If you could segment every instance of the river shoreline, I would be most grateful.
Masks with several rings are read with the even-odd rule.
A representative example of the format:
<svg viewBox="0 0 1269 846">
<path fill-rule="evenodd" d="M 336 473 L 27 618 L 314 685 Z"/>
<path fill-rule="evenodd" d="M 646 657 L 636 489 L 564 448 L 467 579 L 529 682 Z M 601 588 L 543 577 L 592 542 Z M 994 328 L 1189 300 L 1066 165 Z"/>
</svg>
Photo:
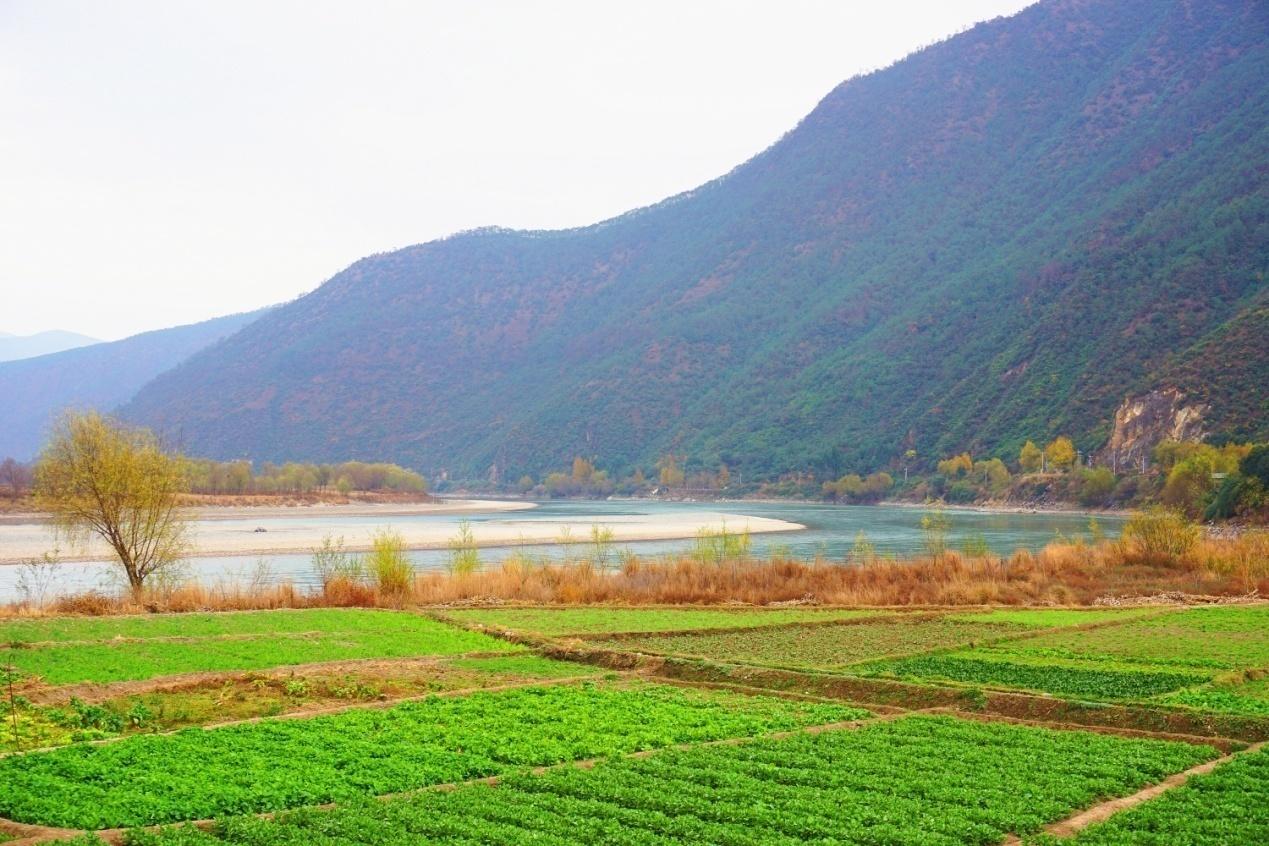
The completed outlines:
<svg viewBox="0 0 1269 846">
<path fill-rule="evenodd" d="M 454 522 L 414 522 L 393 526 L 391 517 L 448 516 L 467 514 L 513 513 L 535 509 L 535 503 L 464 500 L 438 506 L 317 506 L 298 511 L 287 507 L 275 516 L 249 507 L 244 514 L 203 516 L 193 532 L 191 559 L 227 557 L 308 554 L 330 534 L 342 539 L 347 552 L 369 552 L 375 531 L 388 528 L 400 534 L 407 551 L 443 550 L 449 548 L 457 532 Z M 475 545 L 480 548 L 507 548 L 521 546 L 590 543 L 594 525 L 611 531 L 611 543 L 694 539 L 701 530 L 759 533 L 798 532 L 807 527 L 791 521 L 726 512 L 691 512 L 680 515 L 597 515 L 592 518 L 567 519 L 498 517 L 469 523 Z M 0 566 L 18 564 L 44 554 L 53 544 L 44 523 L 0 526 Z M 92 562 L 110 558 L 110 552 L 102 542 L 93 542 L 87 548 L 59 556 L 64 562 Z M 328 517 L 366 517 L 385 522 L 366 522 L 333 530 L 317 521 Z"/>
</svg>

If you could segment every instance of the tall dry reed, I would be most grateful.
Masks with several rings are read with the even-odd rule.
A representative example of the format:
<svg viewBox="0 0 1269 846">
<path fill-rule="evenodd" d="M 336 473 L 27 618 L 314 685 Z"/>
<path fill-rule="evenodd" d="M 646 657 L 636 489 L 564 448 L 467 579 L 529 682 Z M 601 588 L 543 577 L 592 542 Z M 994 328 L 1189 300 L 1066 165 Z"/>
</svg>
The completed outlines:
<svg viewBox="0 0 1269 846">
<path fill-rule="evenodd" d="M 1035 553 L 1023 549 L 1007 556 L 971 556 L 952 551 L 899 561 L 874 558 L 860 565 L 781 558 L 704 561 L 692 555 L 648 559 L 628 555 L 614 571 L 585 560 L 556 563 L 519 556 L 473 573 L 422 573 L 407 581 L 333 577 L 319 589 L 307 592 L 290 584 L 202 585 L 191 583 L 139 600 L 93 592 L 50 603 L 45 613 L 111 614 L 156 611 L 233 610 L 345 606 L 380 607 L 508 602 L 543 604 L 772 604 L 799 603 L 874 606 L 931 605 L 1091 604 L 1100 599 L 1182 593 L 1207 596 L 1269 595 L 1269 533 L 1261 531 L 1231 537 L 1198 539 L 1180 556 L 1145 555 L 1133 540 L 1054 543 Z M 0 608 L 0 615 L 39 613 L 34 609 L 13 605 Z"/>
</svg>

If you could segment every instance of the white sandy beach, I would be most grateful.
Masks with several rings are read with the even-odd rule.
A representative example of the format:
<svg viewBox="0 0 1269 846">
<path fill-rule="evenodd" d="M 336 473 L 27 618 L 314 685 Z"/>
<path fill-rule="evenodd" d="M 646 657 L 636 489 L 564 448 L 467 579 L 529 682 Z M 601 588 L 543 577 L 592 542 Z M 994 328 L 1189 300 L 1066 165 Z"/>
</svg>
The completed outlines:
<svg viewBox="0 0 1269 846">
<path fill-rule="evenodd" d="M 444 549 L 457 532 L 456 514 L 481 515 L 469 524 L 478 547 L 588 541 L 594 524 L 611 529 L 616 542 L 694 538 L 702 528 L 757 533 L 795 531 L 805 528 L 798 523 L 732 513 L 699 511 L 681 514 L 613 515 L 567 519 L 512 515 L 535 507 L 531 503 L 496 501 L 452 501 L 440 503 L 395 505 L 314 506 L 299 508 L 260 508 L 196 509 L 191 527 L 192 557 L 305 553 L 319 545 L 327 534 L 342 536 L 349 551 L 367 551 L 374 533 L 388 527 L 400 533 L 409 549 Z M 41 555 L 54 545 L 48 525 L 34 521 L 0 525 L 0 564 L 12 564 Z M 84 549 L 62 550 L 63 561 L 108 559 L 109 550 L 97 541 Z M 488 516 L 502 512 L 509 516 Z"/>
</svg>

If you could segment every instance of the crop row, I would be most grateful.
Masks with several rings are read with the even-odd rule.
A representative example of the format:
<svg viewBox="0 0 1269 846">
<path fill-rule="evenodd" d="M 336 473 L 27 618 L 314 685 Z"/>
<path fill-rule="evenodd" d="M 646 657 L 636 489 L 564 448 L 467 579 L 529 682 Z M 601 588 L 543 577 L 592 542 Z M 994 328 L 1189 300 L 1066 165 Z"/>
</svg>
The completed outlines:
<svg viewBox="0 0 1269 846">
<path fill-rule="evenodd" d="M 831 669 L 870 659 L 907 655 L 959 645 L 965 645 L 1028 631 L 1028 626 L 1008 623 L 964 622 L 941 619 L 912 620 L 897 618 L 850 625 L 675 635 L 605 642 L 615 648 L 706 657 L 717 660 L 777 666 Z"/>
<path fill-rule="evenodd" d="M 1073 846 L 1229 846 L 1269 843 L 1269 750 L 1243 755 L 1209 773 L 1192 778 L 1183 786 L 1089 828 L 1071 841 L 1044 837 L 1034 840 L 1035 844 L 1069 844 Z"/>
<path fill-rule="evenodd" d="M 479 633 L 463 631 L 423 617 L 393 614 L 403 623 L 386 629 L 344 629 L 332 631 L 284 631 L 268 634 L 195 638 L 184 640 L 151 639 L 88 643 L 67 643 L 0 650 L 0 660 L 13 665 L 20 675 L 38 677 L 53 685 L 86 681 L 105 682 L 142 679 L 185 672 L 245 670 L 346 659 L 409 657 L 483 651 L 511 652 L 524 649 Z"/>
<path fill-rule="evenodd" d="M 211 730 L 190 729 L 170 735 L 136 735 L 107 745 L 67 747 L 53 751 L 0 759 L 0 816 L 28 823 L 84 828 L 153 824 L 228 814 L 266 811 L 399 792 L 428 785 L 488 776 L 519 767 L 539 766 L 683 743 L 755 735 L 806 725 L 861 718 L 868 712 L 846 707 L 643 684 L 624 687 L 589 684 L 480 693 L 454 698 L 432 697 L 386 709 L 356 710 L 313 719 L 275 720 Z"/>
<path fill-rule="evenodd" d="M 667 751 L 642 759 L 615 759 L 588 770 L 562 768 L 540 775 L 516 774 L 496 786 L 475 786 L 446 793 L 430 792 L 385 803 L 363 803 L 330 811 L 301 810 L 268 821 L 245 817 L 222 822 L 210 834 L 186 828 L 133 835 L 136 844 L 250 844 L 254 846 L 435 843 L 642 844 L 771 844 L 830 843 L 938 845 L 997 842 L 1008 832 L 1028 833 L 1101 799 L 1122 794 L 1213 756 L 1213 750 L 1180 744 L 929 717 L 911 717 L 858 729 L 728 746 Z"/>
<path fill-rule="evenodd" d="M 907 679 L 946 681 L 1030 690 L 1084 698 L 1137 700 L 1207 682 L 1210 676 L 1200 674 L 1145 669 L 1114 669 L 1091 666 L 1073 666 L 1068 663 L 1025 662 L 971 653 L 929 655 L 869 665 L 858 670 L 869 675 L 894 676 Z"/>
</svg>

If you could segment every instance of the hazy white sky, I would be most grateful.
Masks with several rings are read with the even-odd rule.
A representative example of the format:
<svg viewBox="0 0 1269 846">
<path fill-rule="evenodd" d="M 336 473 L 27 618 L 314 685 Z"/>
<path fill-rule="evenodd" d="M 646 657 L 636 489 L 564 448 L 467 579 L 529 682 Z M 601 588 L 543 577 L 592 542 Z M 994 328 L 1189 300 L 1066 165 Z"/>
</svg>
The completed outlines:
<svg viewBox="0 0 1269 846">
<path fill-rule="evenodd" d="M 110 339 L 282 301 L 306 292 L 359 257 L 482 225 L 552 228 L 586 224 L 664 198 L 721 174 L 777 140 L 838 83 L 972 24 L 1028 6 L 1028 0 L 848 0 L 576 2 L 330 2 L 266 0 L 64 2 L 60 0 L 0 0 L 0 331 L 23 334 L 58 327 Z"/>
</svg>

